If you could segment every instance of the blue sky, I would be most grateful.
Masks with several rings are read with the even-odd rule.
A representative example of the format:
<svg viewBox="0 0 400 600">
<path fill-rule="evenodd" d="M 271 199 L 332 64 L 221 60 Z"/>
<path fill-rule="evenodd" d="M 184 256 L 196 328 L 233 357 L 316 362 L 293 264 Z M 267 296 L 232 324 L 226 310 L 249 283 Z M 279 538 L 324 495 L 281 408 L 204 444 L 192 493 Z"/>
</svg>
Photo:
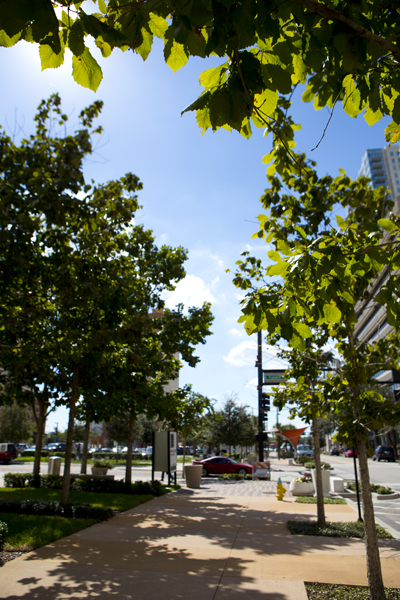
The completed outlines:
<svg viewBox="0 0 400 600">
<path fill-rule="evenodd" d="M 224 270 L 233 269 L 242 252 L 249 249 L 266 260 L 268 248 L 265 242 L 250 239 L 258 227 L 256 217 L 263 212 L 259 200 L 267 184 L 262 157 L 270 151 L 272 142 L 256 129 L 249 140 L 223 130 L 201 136 L 194 113 L 180 114 L 202 91 L 197 79 L 201 72 L 213 66 L 213 62 L 193 58 L 182 70 L 174 74 L 164 62 L 161 43 L 157 40 L 147 62 L 132 53 L 115 51 L 110 58 L 100 59 L 104 77 L 96 94 L 77 85 L 72 78 L 69 58 L 58 70 L 50 69 L 42 72 L 36 46 L 23 42 L 10 49 L 0 47 L 2 90 L 0 101 L 0 123 L 9 134 L 28 135 L 33 132 L 33 117 L 40 100 L 57 91 L 61 95 L 64 111 L 70 116 L 69 125 L 73 131 L 80 110 L 97 99 L 105 101 L 100 121 L 105 131 L 96 144 L 96 152 L 85 166 L 85 176 L 99 182 L 117 178 L 128 172 L 136 173 L 145 186 L 138 199 L 143 206 L 136 216 L 136 221 L 153 230 L 158 244 L 180 245 L 188 249 L 187 276 L 167 301 L 170 306 L 182 301 L 187 306 L 199 305 L 206 300 L 211 302 L 215 320 L 212 328 L 214 335 L 197 350 L 202 362 L 194 369 L 185 366 L 180 373 L 180 384 L 192 383 L 194 390 L 223 402 L 225 394 L 236 393 L 241 402 L 257 413 L 256 370 L 254 366 L 256 355 L 256 335 L 249 337 L 238 323 L 240 295 L 231 282 L 232 276 Z M 384 131 L 387 121 L 383 121 L 370 128 L 361 117 L 352 120 L 338 105 L 322 143 L 313 153 L 330 116 L 326 108 L 317 112 L 311 105 L 301 103 L 301 91 L 295 95 L 292 113 L 295 122 L 302 123 L 302 130 L 296 134 L 297 148 L 318 162 L 318 174 L 338 175 L 338 169 L 343 168 L 353 179 L 357 174 L 366 148 L 378 148 L 385 146 Z M 47 430 L 52 429 L 56 421 L 62 429 L 67 425 L 67 411 L 60 409 L 48 418 Z M 264 368 L 283 368 L 270 349 L 264 348 Z M 275 425 L 276 415 L 274 408 L 268 424 Z M 287 411 L 280 414 L 280 422 L 288 422 Z"/>
</svg>

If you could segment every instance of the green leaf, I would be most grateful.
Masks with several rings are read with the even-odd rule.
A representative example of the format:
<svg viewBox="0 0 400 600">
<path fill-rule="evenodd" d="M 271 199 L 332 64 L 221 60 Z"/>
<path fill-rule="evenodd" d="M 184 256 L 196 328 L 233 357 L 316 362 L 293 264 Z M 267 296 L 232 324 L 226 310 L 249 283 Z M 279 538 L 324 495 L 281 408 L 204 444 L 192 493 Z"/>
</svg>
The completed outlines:
<svg viewBox="0 0 400 600">
<path fill-rule="evenodd" d="M 199 82 L 206 90 L 216 87 L 218 87 L 224 83 L 226 83 L 227 78 L 226 74 L 227 70 L 227 65 L 225 64 L 216 68 L 212 68 L 205 71 L 200 74 L 199 78 Z"/>
<path fill-rule="evenodd" d="M 323 310 L 325 317 L 329 324 L 330 323 L 339 323 L 341 319 L 341 312 L 338 308 L 337 305 L 333 302 L 324 305 Z"/>
<path fill-rule="evenodd" d="M 378 221 L 378 225 L 383 229 L 390 232 L 396 231 L 398 228 L 393 222 L 388 219 L 379 219 Z"/>
<path fill-rule="evenodd" d="M 75 81 L 81 85 L 94 91 L 97 91 L 102 79 L 102 71 L 99 65 L 90 52 L 88 48 L 85 48 L 84 52 L 79 56 L 73 55 L 72 60 L 73 69 L 72 72 Z"/>
<path fill-rule="evenodd" d="M 267 268 L 267 272 L 268 276 L 270 276 L 283 275 L 289 266 L 288 264 L 289 263 L 281 262 Z"/>
<path fill-rule="evenodd" d="M 371 126 L 373 125 L 380 120 L 383 116 L 383 115 L 380 109 L 374 111 L 369 107 L 368 107 L 365 113 L 364 118 L 368 125 Z"/>
<path fill-rule="evenodd" d="M 7 35 L 7 34 L 4 30 L 0 30 L 0 46 L 7 47 L 11 47 L 17 43 L 21 37 L 21 32 L 18 33 L 11 37 Z"/>
<path fill-rule="evenodd" d="M 64 46 L 62 45 L 61 53 L 57 54 L 55 53 L 50 46 L 46 45 L 39 45 L 39 55 L 40 55 L 42 71 L 48 68 L 57 68 L 64 63 Z"/>
<path fill-rule="evenodd" d="M 183 67 L 186 63 L 188 59 L 183 45 L 178 43 L 171 39 L 167 41 L 164 50 L 164 54 L 165 60 L 168 66 L 175 72 L 179 69 Z"/>
<path fill-rule="evenodd" d="M 270 250 L 268 253 L 268 257 L 272 260 L 276 261 L 277 262 L 282 262 L 282 257 L 281 259 L 280 253 L 274 250 Z"/>
<path fill-rule="evenodd" d="M 140 55 L 143 60 L 144 61 L 145 61 L 150 53 L 152 47 L 153 37 L 147 30 L 143 29 L 142 30 L 143 41 L 141 45 L 135 48 L 135 51 Z"/>
<path fill-rule="evenodd" d="M 347 225 L 345 220 L 339 215 L 336 215 L 336 219 L 337 223 L 342 231 L 346 229 Z"/>
<path fill-rule="evenodd" d="M 98 4 L 100 11 L 104 14 L 108 13 L 107 12 L 107 5 L 105 1 L 103 0 L 98 0 Z"/>
<path fill-rule="evenodd" d="M 299 323 L 295 322 L 294 321 L 293 326 L 300 335 L 301 336 L 305 338 L 309 338 L 313 335 L 309 327 L 304 323 Z"/>
<path fill-rule="evenodd" d="M 165 18 L 162 17 L 153 13 L 150 14 L 150 19 L 148 23 L 150 29 L 153 34 L 158 38 L 163 39 L 166 32 L 168 28 L 168 23 Z"/>
</svg>

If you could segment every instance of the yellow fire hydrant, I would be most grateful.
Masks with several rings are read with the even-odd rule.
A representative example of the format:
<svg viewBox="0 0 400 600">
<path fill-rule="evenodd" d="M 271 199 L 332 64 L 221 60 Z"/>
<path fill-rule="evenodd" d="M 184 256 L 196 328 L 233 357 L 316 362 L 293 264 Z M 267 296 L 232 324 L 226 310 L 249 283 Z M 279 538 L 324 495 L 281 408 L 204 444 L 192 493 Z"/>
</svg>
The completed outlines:
<svg viewBox="0 0 400 600">
<path fill-rule="evenodd" d="M 288 489 L 284 488 L 280 478 L 278 478 L 277 483 L 277 490 L 276 497 L 278 501 L 283 501 L 283 498 L 287 490 Z"/>
</svg>

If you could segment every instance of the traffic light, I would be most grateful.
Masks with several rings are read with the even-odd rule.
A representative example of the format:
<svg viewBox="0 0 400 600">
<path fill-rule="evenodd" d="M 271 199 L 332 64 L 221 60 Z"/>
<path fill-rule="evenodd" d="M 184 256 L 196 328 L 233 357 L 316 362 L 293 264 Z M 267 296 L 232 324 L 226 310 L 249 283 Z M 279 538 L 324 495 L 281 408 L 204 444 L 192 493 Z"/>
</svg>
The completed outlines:
<svg viewBox="0 0 400 600">
<path fill-rule="evenodd" d="M 268 441 L 268 434 L 267 432 L 263 432 L 262 435 L 262 441 Z M 256 437 L 256 442 L 260 441 L 259 440 L 259 434 L 257 433 L 255 437 Z"/>
<path fill-rule="evenodd" d="M 262 411 L 264 412 L 268 412 L 270 409 L 270 400 L 269 396 L 265 393 L 262 393 L 261 408 Z"/>
</svg>

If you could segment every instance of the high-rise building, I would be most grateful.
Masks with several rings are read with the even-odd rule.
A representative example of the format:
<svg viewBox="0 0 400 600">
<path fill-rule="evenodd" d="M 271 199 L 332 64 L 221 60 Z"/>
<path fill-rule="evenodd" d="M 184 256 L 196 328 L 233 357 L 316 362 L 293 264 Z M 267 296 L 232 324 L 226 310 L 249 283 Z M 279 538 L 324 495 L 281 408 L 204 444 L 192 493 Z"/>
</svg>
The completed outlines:
<svg viewBox="0 0 400 600">
<path fill-rule="evenodd" d="M 369 177 L 372 181 L 372 185 L 373 189 L 383 186 L 389 189 L 391 193 L 391 197 L 394 201 L 400 194 L 400 163 L 399 144 L 378 149 L 371 149 L 367 150 L 363 157 L 361 166 L 358 175 Z"/>
<path fill-rule="evenodd" d="M 383 186 L 390 190 L 390 195 L 394 203 L 393 212 L 396 214 L 400 213 L 400 165 L 399 144 L 379 149 L 370 149 L 365 152 L 358 175 L 365 176 L 371 179 L 373 189 Z M 389 276 L 386 266 L 371 286 L 369 299 L 359 302 L 356 308 L 358 315 L 358 322 L 355 329 L 355 335 L 361 342 L 374 343 L 384 338 L 393 331 L 393 327 L 388 323 L 386 309 L 375 301 L 375 297 Z M 380 371 L 376 376 L 376 380 L 381 383 L 392 383 L 391 388 L 394 394 L 400 387 L 398 380 L 398 372 Z M 392 431 L 392 439 L 383 434 L 370 436 L 370 444 L 374 447 L 377 443 L 392 444 L 393 434 L 397 444 L 399 440 L 399 432 L 393 433 Z"/>
</svg>

